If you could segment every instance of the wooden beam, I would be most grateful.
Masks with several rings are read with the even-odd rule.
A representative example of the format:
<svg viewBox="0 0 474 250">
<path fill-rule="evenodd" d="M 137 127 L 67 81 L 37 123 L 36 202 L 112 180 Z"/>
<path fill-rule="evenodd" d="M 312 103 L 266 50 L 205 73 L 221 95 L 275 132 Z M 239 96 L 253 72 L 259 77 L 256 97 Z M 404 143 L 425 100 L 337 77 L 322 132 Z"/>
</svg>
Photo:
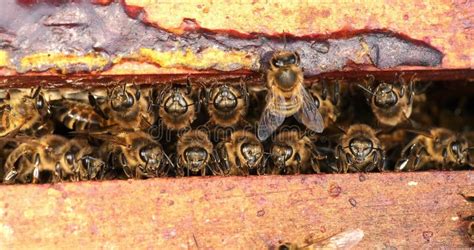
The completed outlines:
<svg viewBox="0 0 474 250">
<path fill-rule="evenodd" d="M 157 248 L 166 247 L 175 249 L 234 248 L 247 246 L 263 250 L 284 240 L 303 244 L 305 240 L 327 236 L 344 230 L 360 228 L 366 235 L 356 248 L 418 248 L 467 247 L 466 228 L 468 222 L 463 219 L 474 213 L 474 204 L 467 202 L 461 194 L 474 190 L 474 172 L 470 171 L 452 172 L 387 173 L 330 175 L 271 176 L 251 177 L 162 179 L 98 182 L 67 183 L 51 185 L 17 185 L 0 187 L 0 247 L 4 249 L 21 248 L 119 248 Z"/>
</svg>

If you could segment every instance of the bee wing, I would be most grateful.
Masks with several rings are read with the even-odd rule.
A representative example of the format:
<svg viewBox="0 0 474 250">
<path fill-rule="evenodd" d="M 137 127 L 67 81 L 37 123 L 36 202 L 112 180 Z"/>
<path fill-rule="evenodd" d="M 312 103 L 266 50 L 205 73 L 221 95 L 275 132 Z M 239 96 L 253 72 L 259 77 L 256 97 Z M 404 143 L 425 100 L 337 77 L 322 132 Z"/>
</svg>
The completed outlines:
<svg viewBox="0 0 474 250">
<path fill-rule="evenodd" d="M 299 122 L 303 124 L 309 129 L 315 132 L 320 133 L 324 130 L 324 122 L 322 117 L 314 100 L 304 88 L 301 88 L 300 94 L 302 97 L 302 105 L 300 109 L 294 116 Z"/>
<path fill-rule="evenodd" d="M 357 245 L 363 238 L 364 234 L 363 230 L 359 229 L 355 229 L 353 230 L 348 230 L 335 235 L 328 239 L 321 242 L 316 245 L 313 249 L 350 249 Z"/>
<path fill-rule="evenodd" d="M 269 101 L 268 103 L 261 115 L 260 120 L 258 126 L 258 136 L 259 140 L 263 141 L 267 139 L 284 121 L 286 117 L 284 115 L 273 112 L 269 105 L 273 105 Z M 269 100 L 271 99 L 270 97 Z"/>
</svg>

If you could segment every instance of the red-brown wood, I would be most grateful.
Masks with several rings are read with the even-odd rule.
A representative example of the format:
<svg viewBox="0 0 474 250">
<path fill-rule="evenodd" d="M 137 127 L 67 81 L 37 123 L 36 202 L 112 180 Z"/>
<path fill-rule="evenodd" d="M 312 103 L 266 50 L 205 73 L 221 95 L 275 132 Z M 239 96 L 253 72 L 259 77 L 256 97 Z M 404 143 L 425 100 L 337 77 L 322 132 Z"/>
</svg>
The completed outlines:
<svg viewBox="0 0 474 250">
<path fill-rule="evenodd" d="M 467 221 L 462 220 L 474 213 L 474 204 L 467 202 L 461 194 L 474 190 L 474 171 L 454 172 L 438 172 L 363 174 L 282 176 L 211 178 L 154 179 L 142 181 L 123 181 L 68 183 L 52 185 L 17 185 L 0 187 L 0 245 L 2 249 L 39 247 L 46 248 L 80 248 L 84 249 L 99 248 L 122 249 L 128 247 L 154 249 L 165 247 L 176 249 L 240 248 L 247 247 L 263 249 L 283 241 L 291 241 L 302 244 L 305 239 L 318 238 L 344 230 L 360 228 L 366 235 L 357 247 L 361 249 L 390 247 L 413 248 L 467 247 L 466 229 Z"/>
</svg>

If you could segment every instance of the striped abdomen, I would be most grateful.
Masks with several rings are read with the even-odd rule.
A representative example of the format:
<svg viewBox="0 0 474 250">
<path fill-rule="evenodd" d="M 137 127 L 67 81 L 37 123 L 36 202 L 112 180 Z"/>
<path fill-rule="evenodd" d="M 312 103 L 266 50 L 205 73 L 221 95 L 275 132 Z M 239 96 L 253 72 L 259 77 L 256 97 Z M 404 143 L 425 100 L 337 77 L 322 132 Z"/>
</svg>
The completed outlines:
<svg viewBox="0 0 474 250">
<path fill-rule="evenodd" d="M 64 100 L 59 100 L 51 101 L 51 106 L 55 119 L 64 124 L 67 128 L 78 131 L 103 128 L 106 124 L 106 120 L 95 112 L 94 108 L 91 105 L 72 100 L 62 99 Z"/>
</svg>

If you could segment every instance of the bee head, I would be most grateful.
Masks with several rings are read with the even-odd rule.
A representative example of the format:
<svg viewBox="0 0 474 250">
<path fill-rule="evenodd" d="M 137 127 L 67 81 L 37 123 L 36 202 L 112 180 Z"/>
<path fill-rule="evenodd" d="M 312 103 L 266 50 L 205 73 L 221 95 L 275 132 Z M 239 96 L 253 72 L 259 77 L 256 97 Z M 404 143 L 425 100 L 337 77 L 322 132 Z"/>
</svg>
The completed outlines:
<svg viewBox="0 0 474 250">
<path fill-rule="evenodd" d="M 224 112 L 229 112 L 236 108 L 238 100 L 236 95 L 233 90 L 235 90 L 233 88 L 226 85 L 222 85 L 218 87 L 217 87 L 214 92 L 212 102 L 214 107 L 218 110 Z"/>
<path fill-rule="evenodd" d="M 203 148 L 198 146 L 194 146 L 196 147 L 191 147 L 186 149 L 184 152 L 184 158 L 186 166 L 193 172 L 197 172 L 201 170 L 204 170 L 206 164 L 208 160 L 209 155 L 207 151 Z"/>
<path fill-rule="evenodd" d="M 140 158 L 145 164 L 145 170 L 153 170 L 151 171 L 157 170 L 160 165 L 163 158 L 163 152 L 162 148 L 159 144 L 155 143 L 151 143 L 139 149 L 139 154 Z"/>
<path fill-rule="evenodd" d="M 188 111 L 188 104 L 182 93 L 177 89 L 171 93 L 164 101 L 164 107 L 165 111 L 169 114 L 178 116 L 184 114 Z"/>
<path fill-rule="evenodd" d="M 378 85 L 374 93 L 374 102 L 377 107 L 382 108 L 388 108 L 392 107 L 396 105 L 398 101 L 398 97 L 394 90 L 393 85 L 385 83 L 380 83 L 382 84 Z"/>
<path fill-rule="evenodd" d="M 295 52 L 282 51 L 280 52 L 276 52 L 270 61 L 271 69 L 274 73 L 275 80 L 279 87 L 285 90 L 289 90 L 293 89 L 297 82 L 298 74 L 302 73 L 297 71 L 296 71 L 294 66 L 299 67 L 300 59 L 299 55 Z"/>
<path fill-rule="evenodd" d="M 373 143 L 369 138 L 363 137 L 358 137 L 351 139 L 349 143 L 349 148 L 351 153 L 354 157 L 356 162 L 360 163 L 366 160 L 372 152 L 373 150 Z"/>
<path fill-rule="evenodd" d="M 272 160 L 276 165 L 277 167 L 282 168 L 286 166 L 286 162 L 290 160 L 293 154 L 293 149 L 291 146 L 283 144 L 276 144 L 272 146 L 271 151 L 271 156 Z"/>
<path fill-rule="evenodd" d="M 297 52 L 285 51 L 278 51 L 277 53 L 276 51 L 270 61 L 271 66 L 275 68 L 281 68 L 292 65 L 299 66 L 300 64 L 300 57 L 298 53 Z"/>
<path fill-rule="evenodd" d="M 110 95 L 110 101 L 112 109 L 119 112 L 121 111 L 125 111 L 133 106 L 135 102 L 135 96 L 127 90 L 126 91 L 125 86 L 123 89 L 118 87 L 113 89 L 111 94 Z"/>
<path fill-rule="evenodd" d="M 255 168 L 258 164 L 262 158 L 263 154 L 263 148 L 260 144 L 249 142 L 247 142 L 242 144 L 240 148 L 241 153 L 242 157 L 243 155 L 244 161 L 249 168 Z"/>
</svg>

